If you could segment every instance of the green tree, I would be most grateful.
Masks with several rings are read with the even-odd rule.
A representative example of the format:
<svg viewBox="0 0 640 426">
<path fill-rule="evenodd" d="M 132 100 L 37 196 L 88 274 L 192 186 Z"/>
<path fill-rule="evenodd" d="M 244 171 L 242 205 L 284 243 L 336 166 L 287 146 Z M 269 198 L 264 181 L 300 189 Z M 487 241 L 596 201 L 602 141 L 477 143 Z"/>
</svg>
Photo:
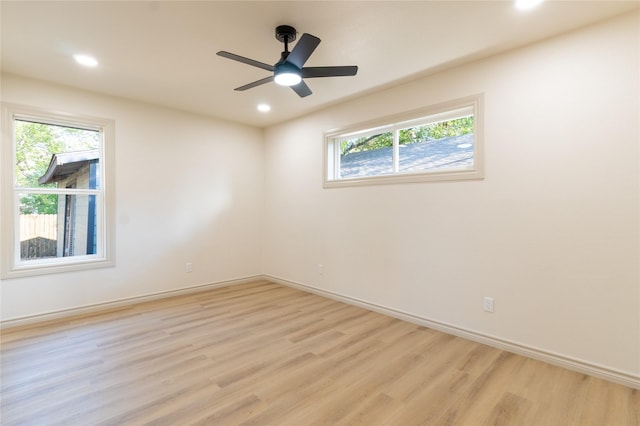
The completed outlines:
<svg viewBox="0 0 640 426">
<path fill-rule="evenodd" d="M 366 137 L 359 138 L 343 141 L 341 144 L 341 153 L 343 156 L 353 152 L 358 152 L 374 150 L 391 147 L 393 143 L 393 132 L 386 132 L 384 133 L 378 134 Z"/>
<path fill-rule="evenodd" d="M 399 130 L 399 144 L 404 145 L 455 136 L 459 136 L 473 132 L 474 120 L 473 116 L 469 116 L 456 119 L 403 129 Z M 343 141 L 341 145 L 341 153 L 343 156 L 350 153 L 374 150 L 393 147 L 393 132 L 386 132 L 370 136 Z"/>
</svg>

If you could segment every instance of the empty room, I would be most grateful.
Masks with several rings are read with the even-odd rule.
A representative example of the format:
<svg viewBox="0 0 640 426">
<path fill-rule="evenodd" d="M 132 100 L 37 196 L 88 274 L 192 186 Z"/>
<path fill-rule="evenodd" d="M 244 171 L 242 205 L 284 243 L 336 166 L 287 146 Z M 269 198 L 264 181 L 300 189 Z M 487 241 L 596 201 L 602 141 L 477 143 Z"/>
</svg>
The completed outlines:
<svg viewBox="0 0 640 426">
<path fill-rule="evenodd" d="M 4 425 L 591 425 L 640 425 L 640 1 L 5 1 L 0 2 L 1 71 L 0 222 L 0 423 Z"/>
</svg>

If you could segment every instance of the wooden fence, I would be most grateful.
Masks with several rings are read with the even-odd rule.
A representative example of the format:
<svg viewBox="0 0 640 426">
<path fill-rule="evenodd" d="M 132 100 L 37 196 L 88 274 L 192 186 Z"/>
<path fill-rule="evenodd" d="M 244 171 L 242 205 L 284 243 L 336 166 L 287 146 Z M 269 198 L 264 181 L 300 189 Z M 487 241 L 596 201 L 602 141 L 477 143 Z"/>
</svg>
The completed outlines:
<svg viewBox="0 0 640 426">
<path fill-rule="evenodd" d="M 47 257 L 55 257 L 57 254 L 57 220 L 58 216 L 56 214 L 42 215 L 20 215 L 20 235 L 21 259 L 33 259 Z"/>
</svg>

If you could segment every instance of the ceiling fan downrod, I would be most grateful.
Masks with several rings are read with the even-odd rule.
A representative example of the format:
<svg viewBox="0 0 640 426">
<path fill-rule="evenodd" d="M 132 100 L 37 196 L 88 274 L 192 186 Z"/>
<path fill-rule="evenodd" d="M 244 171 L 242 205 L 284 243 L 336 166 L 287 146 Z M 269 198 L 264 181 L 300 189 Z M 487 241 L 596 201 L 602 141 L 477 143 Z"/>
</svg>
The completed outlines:
<svg viewBox="0 0 640 426">
<path fill-rule="evenodd" d="M 287 58 L 289 54 L 288 43 L 295 41 L 297 32 L 295 28 L 291 26 L 287 25 L 281 25 L 276 27 L 275 34 L 275 38 L 280 42 L 284 43 L 284 51 L 282 52 L 280 62 L 282 62 Z"/>
</svg>

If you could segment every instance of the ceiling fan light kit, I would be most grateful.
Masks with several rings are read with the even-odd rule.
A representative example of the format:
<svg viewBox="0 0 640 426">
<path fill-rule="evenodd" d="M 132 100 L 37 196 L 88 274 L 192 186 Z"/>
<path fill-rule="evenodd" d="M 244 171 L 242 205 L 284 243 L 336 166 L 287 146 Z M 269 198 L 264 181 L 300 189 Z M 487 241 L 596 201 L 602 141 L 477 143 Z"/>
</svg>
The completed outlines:
<svg viewBox="0 0 640 426">
<path fill-rule="evenodd" d="M 235 91 L 244 91 L 254 87 L 274 81 L 280 85 L 289 86 L 301 97 L 305 97 L 313 93 L 303 80 L 305 78 L 335 77 L 342 76 L 353 76 L 357 74 L 358 66 L 303 67 L 304 65 L 319 44 L 321 40 L 311 34 L 304 33 L 293 49 L 289 52 L 288 44 L 296 39 L 296 30 L 292 26 L 283 25 L 276 27 L 275 35 L 277 40 L 284 43 L 284 49 L 278 62 L 274 66 L 225 51 L 219 51 L 216 55 L 263 69 L 272 72 L 273 75 L 236 88 Z"/>
<path fill-rule="evenodd" d="M 284 63 L 276 64 L 274 74 L 274 81 L 278 84 L 284 86 L 292 86 L 298 84 L 302 81 L 301 70 L 291 64 L 287 62 L 282 62 Z"/>
</svg>

